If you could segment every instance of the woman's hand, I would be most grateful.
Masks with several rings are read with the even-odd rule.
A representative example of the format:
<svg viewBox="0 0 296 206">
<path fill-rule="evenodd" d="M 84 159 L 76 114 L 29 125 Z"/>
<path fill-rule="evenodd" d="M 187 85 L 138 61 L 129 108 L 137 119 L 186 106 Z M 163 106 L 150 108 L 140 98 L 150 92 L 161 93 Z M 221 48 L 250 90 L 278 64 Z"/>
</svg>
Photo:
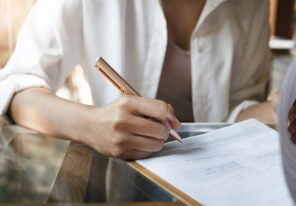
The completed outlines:
<svg viewBox="0 0 296 206">
<path fill-rule="evenodd" d="M 139 159 L 144 158 L 162 149 L 164 143 L 167 139 L 169 135 L 169 129 L 168 124 L 174 129 L 178 129 L 181 125 L 174 115 L 173 108 L 168 104 L 162 101 L 134 96 L 125 95 L 119 98 L 111 104 L 101 107 L 91 107 L 83 118 L 85 121 L 81 122 L 82 126 L 82 131 L 78 133 L 81 135 L 78 139 L 102 153 L 108 156 L 126 159 Z"/>
<path fill-rule="evenodd" d="M 250 107 L 242 111 L 241 111 L 236 120 L 236 121 L 240 121 L 245 120 L 250 118 L 254 118 L 264 123 L 269 124 L 277 124 L 277 122 L 276 109 L 280 99 L 280 92 L 278 91 L 276 92 L 275 92 L 270 96 L 269 100 L 266 101 Z"/>
<path fill-rule="evenodd" d="M 126 159 L 137 159 L 144 158 L 161 149 L 169 134 L 169 125 L 174 129 L 180 128 L 180 124 L 175 117 L 172 107 L 163 101 L 127 95 L 122 96 L 112 103 L 106 106 L 98 107 L 85 105 L 62 99 L 54 95 L 50 90 L 43 88 L 30 88 L 17 93 L 14 97 L 11 104 L 10 111 L 11 116 L 15 122 L 25 127 L 53 136 L 83 143 L 108 156 Z"/>
</svg>

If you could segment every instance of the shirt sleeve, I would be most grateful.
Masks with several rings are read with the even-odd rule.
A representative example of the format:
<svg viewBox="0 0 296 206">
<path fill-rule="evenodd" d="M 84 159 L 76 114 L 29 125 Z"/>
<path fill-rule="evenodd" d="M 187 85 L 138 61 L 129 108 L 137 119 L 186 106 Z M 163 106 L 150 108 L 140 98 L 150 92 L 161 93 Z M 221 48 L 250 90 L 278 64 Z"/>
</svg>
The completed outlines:
<svg viewBox="0 0 296 206">
<path fill-rule="evenodd" d="M 15 50 L 5 67 L 0 72 L 0 115 L 5 114 L 15 93 L 21 90 L 32 87 L 44 87 L 49 88 L 54 92 L 63 85 L 70 72 L 81 60 L 82 47 L 81 12 L 81 1 L 77 0 L 38 0 L 29 14 L 20 32 Z"/>
<path fill-rule="evenodd" d="M 236 120 L 241 111 L 242 111 L 248 108 L 249 107 L 259 104 L 259 102 L 257 101 L 251 101 L 245 100 L 247 101 L 244 101 L 235 107 L 232 111 L 228 118 L 227 122 L 232 123 L 234 123 Z"/>
<path fill-rule="evenodd" d="M 2 98 L 1 97 L 0 104 L 0 115 L 1 115 L 5 114 L 8 108 L 12 98 L 15 93 L 24 89 L 31 87 L 44 87 L 49 88 L 49 85 L 41 78 L 39 78 L 33 75 L 19 75 L 15 74 L 17 75 L 11 75 L 7 78 L 4 81 L 0 82 L 0 94 Z"/>
</svg>

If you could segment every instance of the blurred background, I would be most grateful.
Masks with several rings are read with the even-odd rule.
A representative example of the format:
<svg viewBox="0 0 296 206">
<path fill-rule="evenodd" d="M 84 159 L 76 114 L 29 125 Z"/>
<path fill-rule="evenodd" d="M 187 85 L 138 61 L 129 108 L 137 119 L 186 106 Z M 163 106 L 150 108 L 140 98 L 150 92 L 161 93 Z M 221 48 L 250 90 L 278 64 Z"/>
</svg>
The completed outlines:
<svg viewBox="0 0 296 206">
<path fill-rule="evenodd" d="M 13 51 L 17 38 L 20 28 L 22 25 L 29 11 L 35 2 L 37 0 L 0 0 L 0 68 L 4 67 L 9 57 Z"/>
<path fill-rule="evenodd" d="M 4 67 L 13 51 L 15 46 L 20 29 L 29 11 L 37 0 L 0 0 L 0 69 Z M 296 0 L 270 0 L 270 18 L 271 38 L 272 40 L 282 38 L 285 40 L 296 40 L 295 24 L 296 20 Z M 278 44 L 278 42 L 272 42 L 271 49 L 274 55 L 271 60 L 272 64 L 271 91 L 279 89 L 285 71 L 291 60 L 295 50 L 294 42 L 283 42 L 286 44 Z M 59 91 L 58 95 L 77 101 L 88 104 L 92 104 L 92 99 L 89 90 L 88 85 L 83 77 L 83 73 L 81 68 L 77 66 L 67 81 L 64 87 Z M 285 49 L 281 49 L 282 46 Z"/>
<path fill-rule="evenodd" d="M 37 0 L 0 0 L 0 69 L 4 67 L 13 51 L 15 47 L 20 29 L 25 20 L 25 19 L 29 12 L 32 7 Z M 61 88 L 57 93 L 59 96 L 79 102 L 87 104 L 92 104 L 92 99 L 89 87 L 84 77 L 82 68 L 78 64 L 77 66 L 67 80 L 64 87 Z"/>
</svg>

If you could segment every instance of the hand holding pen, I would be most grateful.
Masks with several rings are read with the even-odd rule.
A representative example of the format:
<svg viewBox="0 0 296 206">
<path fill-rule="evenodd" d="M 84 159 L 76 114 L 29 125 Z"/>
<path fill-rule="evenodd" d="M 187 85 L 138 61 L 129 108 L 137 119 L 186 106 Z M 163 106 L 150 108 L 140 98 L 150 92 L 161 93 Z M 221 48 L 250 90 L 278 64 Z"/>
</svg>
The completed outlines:
<svg viewBox="0 0 296 206">
<path fill-rule="evenodd" d="M 101 57 L 96 61 L 96 67 L 108 80 L 112 82 L 114 86 L 118 88 L 123 94 L 138 96 L 140 96 L 140 94 L 125 81 L 109 64 Z M 177 141 L 182 142 L 181 138 L 178 134 L 178 133 L 174 131 L 171 127 L 170 123 L 165 120 L 166 124 L 168 127 L 170 131 L 170 133 Z M 165 110 L 172 110 L 172 108 L 168 103 L 167 105 L 168 109 Z M 153 120 L 153 116 L 149 116 L 149 115 L 145 117 L 151 117 Z M 174 115 L 173 119 L 178 121 Z"/>
<path fill-rule="evenodd" d="M 116 113 L 122 117 L 116 117 L 115 129 L 121 130 L 117 133 L 114 129 L 113 133 L 123 135 L 126 137 L 119 137 L 129 142 L 125 146 L 131 147 L 131 151 L 127 151 L 127 153 L 132 153 L 136 154 L 137 158 L 144 158 L 161 149 L 165 141 L 167 140 L 169 133 L 177 140 L 181 142 L 179 135 L 172 129 L 178 129 L 181 125 L 174 115 L 173 108 L 168 104 L 163 101 L 142 97 L 121 77 L 101 58 L 97 60 L 95 67 L 106 76 L 105 77 L 111 81 L 122 93 L 127 94 L 122 96 L 113 103 L 106 107 L 112 107 L 106 117 L 108 118 Z M 122 157 L 126 159 L 126 155 Z M 134 155 L 127 155 L 129 157 Z"/>
</svg>

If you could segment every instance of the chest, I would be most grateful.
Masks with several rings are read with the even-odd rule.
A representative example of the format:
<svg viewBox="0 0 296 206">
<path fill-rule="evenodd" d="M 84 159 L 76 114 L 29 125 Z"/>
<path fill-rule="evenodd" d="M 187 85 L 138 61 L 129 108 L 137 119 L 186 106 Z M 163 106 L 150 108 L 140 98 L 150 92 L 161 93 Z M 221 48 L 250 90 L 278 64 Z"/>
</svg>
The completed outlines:
<svg viewBox="0 0 296 206">
<path fill-rule="evenodd" d="M 173 0 L 167 1 L 169 0 L 162 0 L 162 6 L 165 18 L 166 18 L 168 34 L 168 38 L 180 47 L 185 50 L 189 50 L 190 46 L 191 35 L 198 21 L 204 7 L 206 0 L 187 0 L 181 1 Z"/>
</svg>

